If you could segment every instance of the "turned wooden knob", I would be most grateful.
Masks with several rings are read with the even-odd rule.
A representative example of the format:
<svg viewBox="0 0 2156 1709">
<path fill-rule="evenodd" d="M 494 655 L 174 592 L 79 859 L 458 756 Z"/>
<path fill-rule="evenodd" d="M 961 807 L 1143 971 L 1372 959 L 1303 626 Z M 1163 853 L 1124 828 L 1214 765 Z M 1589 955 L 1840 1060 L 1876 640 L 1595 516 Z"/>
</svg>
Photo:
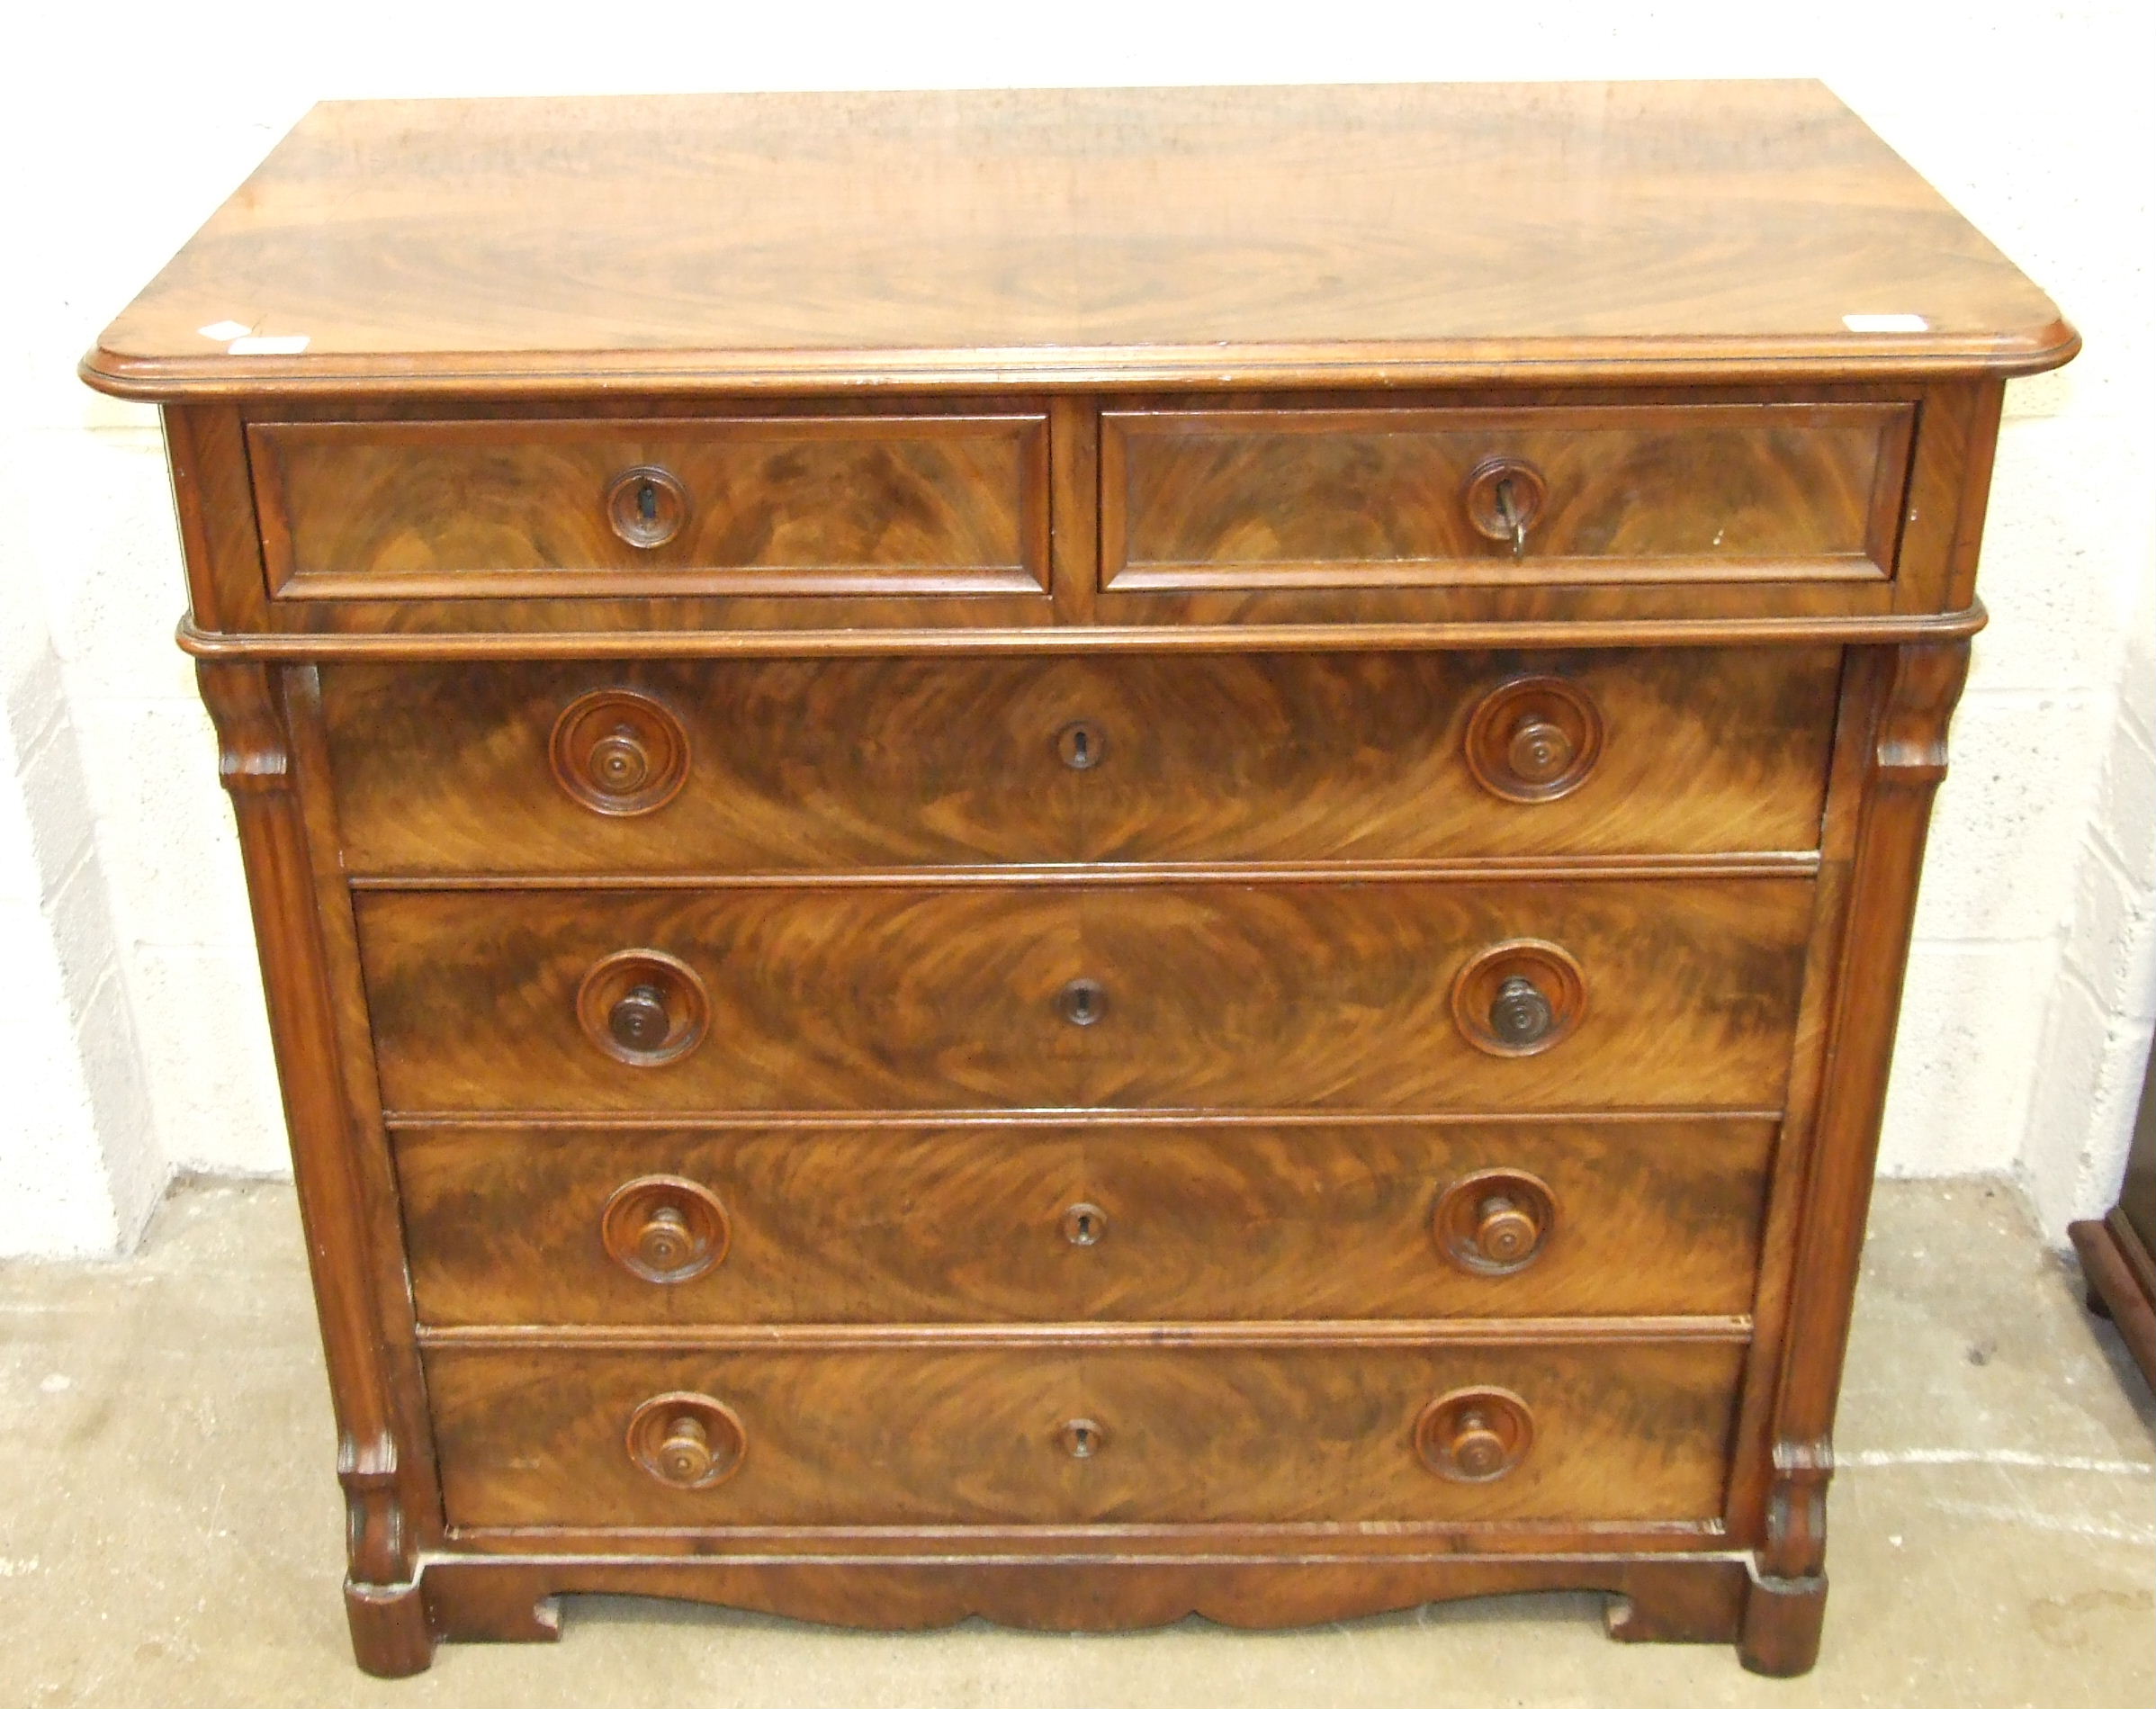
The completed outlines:
<svg viewBox="0 0 2156 1709">
<path fill-rule="evenodd" d="M 675 1270 L 688 1258 L 694 1245 L 684 1213 L 676 1206 L 663 1205 L 653 1208 L 635 1237 L 634 1250 L 639 1262 L 651 1270 L 664 1272 Z"/>
<path fill-rule="evenodd" d="M 1536 1261 L 1546 1248 L 1558 1217 L 1557 1202 L 1550 1186 L 1535 1175 L 1515 1169 L 1493 1169 L 1476 1173 L 1453 1182 L 1439 1198 L 1432 1228 L 1437 1245 L 1450 1261 L 1469 1273 L 1496 1276 L 1514 1273 Z"/>
<path fill-rule="evenodd" d="M 1489 1029 L 1499 1043 L 1510 1048 L 1521 1048 L 1539 1043 L 1548 1036 L 1555 1021 L 1551 1003 L 1530 977 L 1521 973 L 1504 977 L 1489 1010 Z"/>
<path fill-rule="evenodd" d="M 665 1042 L 672 1028 L 663 993 L 657 985 L 644 984 L 634 986 L 613 1003 L 608 1015 L 608 1030 L 616 1042 L 625 1049 L 642 1052 L 655 1051 Z"/>
<path fill-rule="evenodd" d="M 1492 1264 L 1509 1266 L 1531 1253 L 1541 1239 L 1541 1228 L 1532 1212 L 1502 1193 L 1492 1193 L 1478 1205 L 1474 1238 L 1476 1246 Z"/>
<path fill-rule="evenodd" d="M 1488 1414 L 1478 1408 L 1463 1411 L 1453 1422 L 1447 1446 L 1451 1458 L 1465 1476 L 1475 1480 L 1489 1478 L 1503 1469 L 1507 1452 L 1505 1441 L 1494 1426 Z"/>
<path fill-rule="evenodd" d="M 678 1059 L 703 1043 L 710 1018 L 710 998 L 700 975 L 677 958 L 651 948 L 620 950 L 601 959 L 587 972 L 577 992 L 576 1009 L 579 1025 L 589 1040 L 615 1059 L 639 1068 L 656 1067 Z"/>
<path fill-rule="evenodd" d="M 684 786 L 689 770 L 688 735 L 678 715 L 647 695 L 626 689 L 603 689 L 580 697 L 561 714 L 550 741 L 550 761 L 558 784 L 570 797 L 588 809 L 612 817 L 635 816 L 664 806 Z"/>
<path fill-rule="evenodd" d="M 651 775 L 652 760 L 633 726 L 624 723 L 596 740 L 586 760 L 586 771 L 595 787 L 613 796 L 629 795 L 641 788 Z"/>
<path fill-rule="evenodd" d="M 1562 778 L 1572 764 L 1577 750 L 1571 735 L 1558 724 L 1543 717 L 1532 714 L 1523 716 L 1513 728 L 1505 752 L 1513 774 L 1529 785 L 1544 785 Z"/>
<path fill-rule="evenodd" d="M 649 1175 L 625 1182 L 611 1194 L 600 1220 L 601 1240 L 607 1255 L 630 1273 L 648 1282 L 670 1285 L 696 1280 L 724 1260 L 730 1242 L 730 1217 L 715 1194 L 699 1183 L 679 1176 Z"/>
<path fill-rule="evenodd" d="M 1471 957 L 1455 976 L 1451 995 L 1453 1017 L 1466 1040 L 1477 1048 L 1500 1057 L 1525 1057 L 1554 1048 L 1579 1024 L 1586 1009 L 1586 980 L 1577 960 L 1560 946 L 1541 940 L 1515 939 L 1491 945 Z"/>
<path fill-rule="evenodd" d="M 707 1430 L 701 1420 L 686 1412 L 670 1418 L 655 1454 L 664 1478 L 675 1483 L 696 1484 L 710 1475 L 714 1463 Z"/>
<path fill-rule="evenodd" d="M 1432 1401 L 1418 1418 L 1414 1432 L 1415 1446 L 1428 1468 L 1451 1482 L 1491 1482 L 1511 1472 L 1528 1453 L 1534 1434 L 1532 1416 L 1523 1399 L 1506 1390 L 1487 1388 L 1458 1390 Z"/>
<path fill-rule="evenodd" d="M 1586 782 L 1598 761 L 1604 733 L 1601 713 L 1578 684 L 1553 677 L 1532 677 L 1504 682 L 1484 696 L 1472 713 L 1463 735 L 1463 756 L 1480 786 L 1504 799 L 1523 804 L 1542 803 L 1568 795 Z"/>
<path fill-rule="evenodd" d="M 747 1438 L 740 1419 L 730 1408 L 708 1395 L 681 1392 L 653 1396 L 637 1408 L 629 1424 L 625 1445 L 632 1461 L 656 1480 L 683 1490 L 705 1489 L 725 1480 L 738 1471 L 747 1450 Z"/>
</svg>

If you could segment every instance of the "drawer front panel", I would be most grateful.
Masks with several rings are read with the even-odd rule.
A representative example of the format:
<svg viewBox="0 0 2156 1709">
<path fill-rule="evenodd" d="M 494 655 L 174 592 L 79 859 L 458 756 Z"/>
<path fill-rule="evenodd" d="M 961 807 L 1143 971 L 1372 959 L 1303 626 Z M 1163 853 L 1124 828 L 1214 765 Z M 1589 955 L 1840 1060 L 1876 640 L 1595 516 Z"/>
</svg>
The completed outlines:
<svg viewBox="0 0 2156 1709">
<path fill-rule="evenodd" d="M 1882 580 L 1891 573 L 1915 411 L 1909 403 L 1645 406 L 1459 410 L 1388 409 L 1110 412 L 1103 417 L 1102 584 L 1118 588 L 1406 586 L 1526 580 Z"/>
<path fill-rule="evenodd" d="M 1815 648 L 1586 653 L 1402 653 L 1040 660 L 923 660 L 325 668 L 322 696 L 351 869 L 359 873 L 733 871 L 1041 861 L 1412 859 L 1467 856 L 1804 850 L 1816 847 L 1839 677 L 1838 651 Z M 558 736 L 606 695 L 633 725 L 632 779 L 610 800 L 597 734 Z M 1519 745 L 1550 729 L 1567 748 L 1537 777 Z M 655 800 L 653 769 L 674 766 L 672 793 Z"/>
<path fill-rule="evenodd" d="M 284 598 L 591 597 L 742 592 L 1039 592 L 1047 587 L 1046 424 L 1039 415 L 563 421 L 519 420 L 364 423 L 255 423 L 248 436 L 271 592 Z"/>
<path fill-rule="evenodd" d="M 993 1348 L 710 1352 L 430 1348 L 425 1361 L 448 1518 L 453 1525 L 679 1526 L 1038 1523 L 1702 1521 L 1719 1516 L 1742 1347 L 1709 1343 L 1470 1348 L 1100 1348 L 1079 1354 Z M 1490 1387 L 1515 1395 L 1531 1419 L 1532 1440 L 1511 1469 L 1490 1482 L 1460 1481 L 1433 1470 L 1417 1445 L 1417 1424 L 1433 1399 Z M 706 1489 L 672 1487 L 630 1457 L 631 1423 L 647 1399 L 677 1394 L 716 1400 L 732 1419 L 712 1429 L 733 1470 Z M 1068 1427 L 1081 1420 L 1093 1427 L 1074 1444 Z"/>
<path fill-rule="evenodd" d="M 1617 1105 L 1759 1109 L 1779 1105 L 1811 909 L 1809 880 L 1453 883 L 786 887 L 682 891 L 362 892 L 355 904 L 385 1100 L 400 1110 L 671 1110 L 1144 1107 L 1582 1110 Z M 1469 1039 L 1518 996 L 1497 976 L 1514 967 L 1543 1002 L 1554 1041 L 1533 1054 L 1505 1055 Z"/>
<path fill-rule="evenodd" d="M 859 1127 L 676 1130 L 435 1127 L 399 1135 L 397 1155 L 414 1294 L 428 1324 L 1268 1319 L 1748 1313 L 1773 1124 L 1703 1120 L 1560 1123 Z"/>
</svg>

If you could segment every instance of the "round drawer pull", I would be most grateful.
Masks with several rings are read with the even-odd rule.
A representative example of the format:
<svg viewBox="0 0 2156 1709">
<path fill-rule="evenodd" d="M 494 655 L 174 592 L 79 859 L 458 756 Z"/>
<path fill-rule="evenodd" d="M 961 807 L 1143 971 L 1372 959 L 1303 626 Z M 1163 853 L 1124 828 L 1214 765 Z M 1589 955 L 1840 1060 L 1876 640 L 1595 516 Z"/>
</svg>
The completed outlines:
<svg viewBox="0 0 2156 1709">
<path fill-rule="evenodd" d="M 1072 1459 L 1085 1460 L 1097 1455 L 1106 1446 L 1106 1433 L 1100 1425 L 1090 1418 L 1079 1417 L 1068 1421 L 1061 1426 L 1057 1438 L 1065 1452 Z"/>
<path fill-rule="evenodd" d="M 730 1244 L 730 1219 L 721 1201 L 706 1188 L 682 1177 L 652 1175 L 626 1182 L 611 1195 L 601 1216 L 601 1241 L 608 1255 L 630 1273 L 653 1283 L 678 1284 L 701 1276 L 723 1261 Z"/>
<path fill-rule="evenodd" d="M 1503 979 L 1489 1012 L 1489 1028 L 1502 1043 L 1523 1049 L 1539 1043 L 1547 1037 L 1554 1022 L 1554 1013 L 1549 1000 L 1526 974 L 1514 974 Z"/>
<path fill-rule="evenodd" d="M 605 510 L 612 529 L 622 541 L 640 550 L 652 550 L 674 539 L 687 521 L 688 508 L 686 491 L 678 479 L 665 469 L 647 465 L 630 469 L 615 478 L 605 494 Z"/>
<path fill-rule="evenodd" d="M 678 716 L 646 695 L 610 688 L 582 696 L 564 710 L 556 723 L 550 742 L 550 762 L 558 785 L 579 804 L 608 816 L 631 816 L 651 812 L 672 799 L 685 784 L 688 769 L 688 738 Z"/>
<path fill-rule="evenodd" d="M 1586 1009 L 1585 980 L 1577 962 L 1559 946 L 1537 940 L 1514 940 L 1488 947 L 1471 959 L 1455 978 L 1451 1000 L 1456 1024 L 1469 1044 L 1493 1056 L 1521 1057 L 1538 1054 L 1558 1045 L 1578 1023 Z"/>
<path fill-rule="evenodd" d="M 1479 463 L 1470 474 L 1464 496 L 1465 509 L 1471 525 L 1485 536 L 1511 545 L 1514 559 L 1523 558 L 1528 532 L 1543 510 L 1547 494 L 1547 485 L 1538 469 L 1517 458 L 1490 457 Z"/>
<path fill-rule="evenodd" d="M 1504 1477 L 1521 1462 L 1532 1444 L 1532 1417 L 1521 1397 L 1498 1388 L 1457 1390 L 1428 1404 L 1415 1425 L 1414 1436 L 1416 1450 L 1432 1471 L 1454 1482 L 1487 1483 Z"/>
<path fill-rule="evenodd" d="M 702 1489 L 722 1482 L 737 1471 L 746 1453 L 746 1434 L 737 1416 L 720 1401 L 703 1394 L 678 1392 L 651 1397 L 636 1408 L 627 1430 L 627 1448 L 631 1460 L 657 1480 L 681 1489 Z"/>
<path fill-rule="evenodd" d="M 1535 1262 L 1545 1251 L 1557 1221 L 1556 1200 L 1549 1185 L 1537 1177 L 1519 1171 L 1499 1169 L 1478 1172 L 1451 1183 L 1441 1196 L 1433 1218 L 1433 1233 L 1446 1259 L 1473 1274 L 1499 1275 L 1515 1273 Z"/>
<path fill-rule="evenodd" d="M 1464 739 L 1464 755 L 1472 774 L 1483 787 L 1502 798 L 1523 803 L 1548 801 L 1571 793 L 1586 781 L 1600 757 L 1603 740 L 1602 716 L 1592 700 L 1576 686 L 1559 678 L 1540 677 L 1516 679 L 1499 686 L 1485 697 L 1470 716 Z"/>
<path fill-rule="evenodd" d="M 646 983 L 633 987 L 613 1004 L 608 1015 L 608 1031 L 624 1051 L 644 1055 L 662 1046 L 671 1029 L 661 988 Z"/>
<path fill-rule="evenodd" d="M 1104 987 L 1096 980 L 1082 977 L 1070 981 L 1057 995 L 1057 1008 L 1064 1019 L 1074 1026 L 1089 1027 L 1097 1023 L 1103 1018 L 1108 1004 Z"/>
<path fill-rule="evenodd" d="M 701 1044 L 708 1024 L 708 997 L 701 978 L 681 960 L 652 949 L 617 951 L 594 966 L 583 979 L 577 996 L 578 1018 L 588 1038 L 615 1059 L 636 1066 L 653 1066 L 677 1060 Z"/>
<path fill-rule="evenodd" d="M 1096 724 L 1084 719 L 1067 724 L 1057 734 L 1055 746 L 1061 762 L 1069 769 L 1081 771 L 1093 769 L 1102 762 L 1106 755 L 1106 738 Z"/>
<path fill-rule="evenodd" d="M 1061 1228 L 1065 1239 L 1074 1246 L 1089 1247 L 1099 1244 L 1108 1231 L 1108 1219 L 1104 1210 L 1097 1204 L 1082 1201 L 1072 1205 L 1065 1211 L 1061 1219 Z"/>
</svg>

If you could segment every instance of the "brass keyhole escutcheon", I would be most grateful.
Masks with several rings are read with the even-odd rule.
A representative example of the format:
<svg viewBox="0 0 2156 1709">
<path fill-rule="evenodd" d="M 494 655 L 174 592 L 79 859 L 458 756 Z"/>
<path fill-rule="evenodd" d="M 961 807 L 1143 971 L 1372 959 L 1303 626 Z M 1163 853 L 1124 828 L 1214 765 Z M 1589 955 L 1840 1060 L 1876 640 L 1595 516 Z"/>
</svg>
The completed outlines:
<svg viewBox="0 0 2156 1709">
<path fill-rule="evenodd" d="M 1070 769 L 1082 771 L 1097 768 L 1106 757 L 1107 738 L 1097 725 L 1086 720 L 1078 720 L 1064 726 L 1056 738 L 1056 749 L 1061 762 Z"/>
<path fill-rule="evenodd" d="M 1058 994 L 1057 1006 L 1060 1013 L 1071 1024 L 1081 1027 L 1089 1027 L 1098 1023 L 1103 1018 L 1107 1005 L 1105 988 L 1097 981 L 1090 978 L 1078 978 L 1069 982 Z"/>
<path fill-rule="evenodd" d="M 1105 1212 L 1099 1205 L 1082 1201 L 1072 1205 L 1064 1213 L 1061 1224 L 1065 1237 L 1074 1246 L 1089 1247 L 1099 1244 L 1107 1232 L 1108 1219 Z"/>
<path fill-rule="evenodd" d="M 1092 1458 L 1105 1447 L 1106 1433 L 1098 1423 L 1089 1418 L 1080 1417 L 1069 1420 L 1060 1429 L 1059 1439 L 1066 1453 L 1073 1459 L 1083 1460 Z"/>
</svg>

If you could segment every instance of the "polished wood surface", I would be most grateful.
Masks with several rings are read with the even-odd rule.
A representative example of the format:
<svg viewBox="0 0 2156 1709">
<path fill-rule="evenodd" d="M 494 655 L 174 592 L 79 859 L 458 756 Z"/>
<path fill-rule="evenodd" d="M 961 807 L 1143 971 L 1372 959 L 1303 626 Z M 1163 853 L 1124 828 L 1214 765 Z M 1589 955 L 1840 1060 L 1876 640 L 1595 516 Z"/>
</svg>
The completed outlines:
<svg viewBox="0 0 2156 1709">
<path fill-rule="evenodd" d="M 1185 659 L 777 661 L 699 666 L 671 661 L 326 669 L 322 685 L 351 870 L 363 874 L 722 872 L 1015 862 L 1385 859 L 1803 850 L 1816 846 L 1840 668 L 1837 649 L 1758 649 L 1706 652 L 1259 654 Z M 610 813 L 598 787 L 561 777 L 549 752 L 562 716 L 586 695 L 640 695 L 682 733 L 684 779 L 653 812 Z M 1469 728 L 1508 685 L 1547 678 L 1567 684 L 1597 725 L 1596 753 L 1571 787 L 1524 803 L 1496 793 L 1517 778 L 1510 745 L 1535 705 L 1514 704 L 1478 752 Z M 633 730 L 648 773 L 669 737 Z"/>
<path fill-rule="evenodd" d="M 1666 1118 L 1648 1120 L 1194 1122 L 652 1128 L 434 1126 L 398 1133 L 396 1156 L 418 1315 L 426 1324 L 964 1321 L 1745 1313 L 1750 1307 L 1773 1122 Z M 624 1183 L 669 1179 L 705 1192 L 723 1208 L 726 1243 L 710 1265 L 678 1282 L 657 1281 L 612 1256 L 601 1224 Z M 1524 1204 L 1520 1176 L 1548 1190 L 1515 1268 L 1446 1250 L 1438 1219 L 1450 1200 L 1487 1223 L 1496 1201 Z M 678 1186 L 653 1201 L 689 1205 L 685 1228 L 700 1215 Z"/>
<path fill-rule="evenodd" d="M 265 423 L 248 431 L 271 593 L 282 598 L 676 594 L 738 591 L 1038 591 L 1047 586 L 1046 422 L 1041 417 L 791 417 L 401 424 Z M 609 511 L 617 483 L 648 469 L 655 491 L 642 495 L 652 519 Z"/>
<path fill-rule="evenodd" d="M 1575 1110 L 1634 1104 L 1757 1109 L 1780 1104 L 1812 908 L 1811 885 L 1795 878 L 1698 882 L 1223 884 L 1116 886 L 745 888 L 727 890 L 363 892 L 355 902 L 385 1102 L 399 1111 L 661 1111 L 1150 1107 Z M 1478 950 L 1530 934 L 1563 943 L 1585 970 L 1586 1008 L 1568 1039 L 1533 1058 L 1491 1056 L 1463 1037 L 1452 1017 L 1452 981 Z M 708 986 L 712 1020 L 701 1045 L 658 1066 L 632 1066 L 586 1039 L 577 1019 L 579 985 L 606 956 L 644 945 L 680 959 Z M 1074 1018 L 1064 1001 L 1080 979 L 1101 986 L 1093 1021 Z"/>
<path fill-rule="evenodd" d="M 1107 412 L 1102 418 L 1102 585 L 1122 588 L 1271 587 L 1608 580 L 1882 578 L 1891 573 L 1914 411 L 1908 406 L 1843 404 L 1423 411 L 1411 409 Z"/>
<path fill-rule="evenodd" d="M 163 401 L 195 653 L 238 820 L 331 1378 L 355 1655 L 376 1674 L 418 1671 L 439 1637 L 545 1640 L 562 1592 L 643 1592 L 876 1626 L 990 1617 L 1067 1631 L 1207 1616 L 1269 1626 L 1515 1589 L 1599 1591 L 1619 1639 L 1731 1642 L 1756 1670 L 1801 1672 L 1819 1652 L 1834 1412 L 1929 805 L 1981 608 L 1975 576 L 2006 376 L 2062 364 L 2078 343 L 2050 304 L 1816 84 L 1748 84 L 724 97 L 331 105 L 315 111 L 85 360 L 91 383 Z"/>
<path fill-rule="evenodd" d="M 1053 1523 L 1707 1521 L 1719 1515 L 1738 1348 L 1704 1343 L 1613 1347 L 1152 1350 L 1136 1347 L 1070 1355 L 986 1349 L 752 1352 L 430 1349 L 426 1359 L 449 1518 L 455 1526 L 666 1526 Z M 1535 1444 L 1511 1472 L 1487 1484 L 1437 1476 L 1415 1453 L 1412 1427 L 1429 1401 L 1453 1390 L 1494 1383 L 1519 1394 L 1535 1412 Z M 738 1413 L 747 1441 L 738 1472 L 706 1490 L 682 1490 L 653 1478 L 626 1453 L 623 1433 L 643 1399 L 667 1391 L 710 1394 Z M 1062 1427 L 1076 1417 L 1098 1421 L 1099 1446 L 1074 1454 Z"/>
<path fill-rule="evenodd" d="M 84 369 L 92 382 L 141 396 L 279 391 L 323 383 L 477 393 L 922 383 L 1387 383 L 1517 372 L 1548 382 L 1628 372 L 1697 376 L 1780 370 L 2021 372 L 2066 360 L 2076 342 L 2051 303 L 1820 85 L 1765 82 L 1019 91 L 335 103 L 318 106 L 101 339 Z M 199 328 L 235 319 L 254 337 L 307 338 L 304 352 L 229 355 Z M 1845 316 L 1918 315 L 1915 330 L 1853 330 Z"/>
</svg>

